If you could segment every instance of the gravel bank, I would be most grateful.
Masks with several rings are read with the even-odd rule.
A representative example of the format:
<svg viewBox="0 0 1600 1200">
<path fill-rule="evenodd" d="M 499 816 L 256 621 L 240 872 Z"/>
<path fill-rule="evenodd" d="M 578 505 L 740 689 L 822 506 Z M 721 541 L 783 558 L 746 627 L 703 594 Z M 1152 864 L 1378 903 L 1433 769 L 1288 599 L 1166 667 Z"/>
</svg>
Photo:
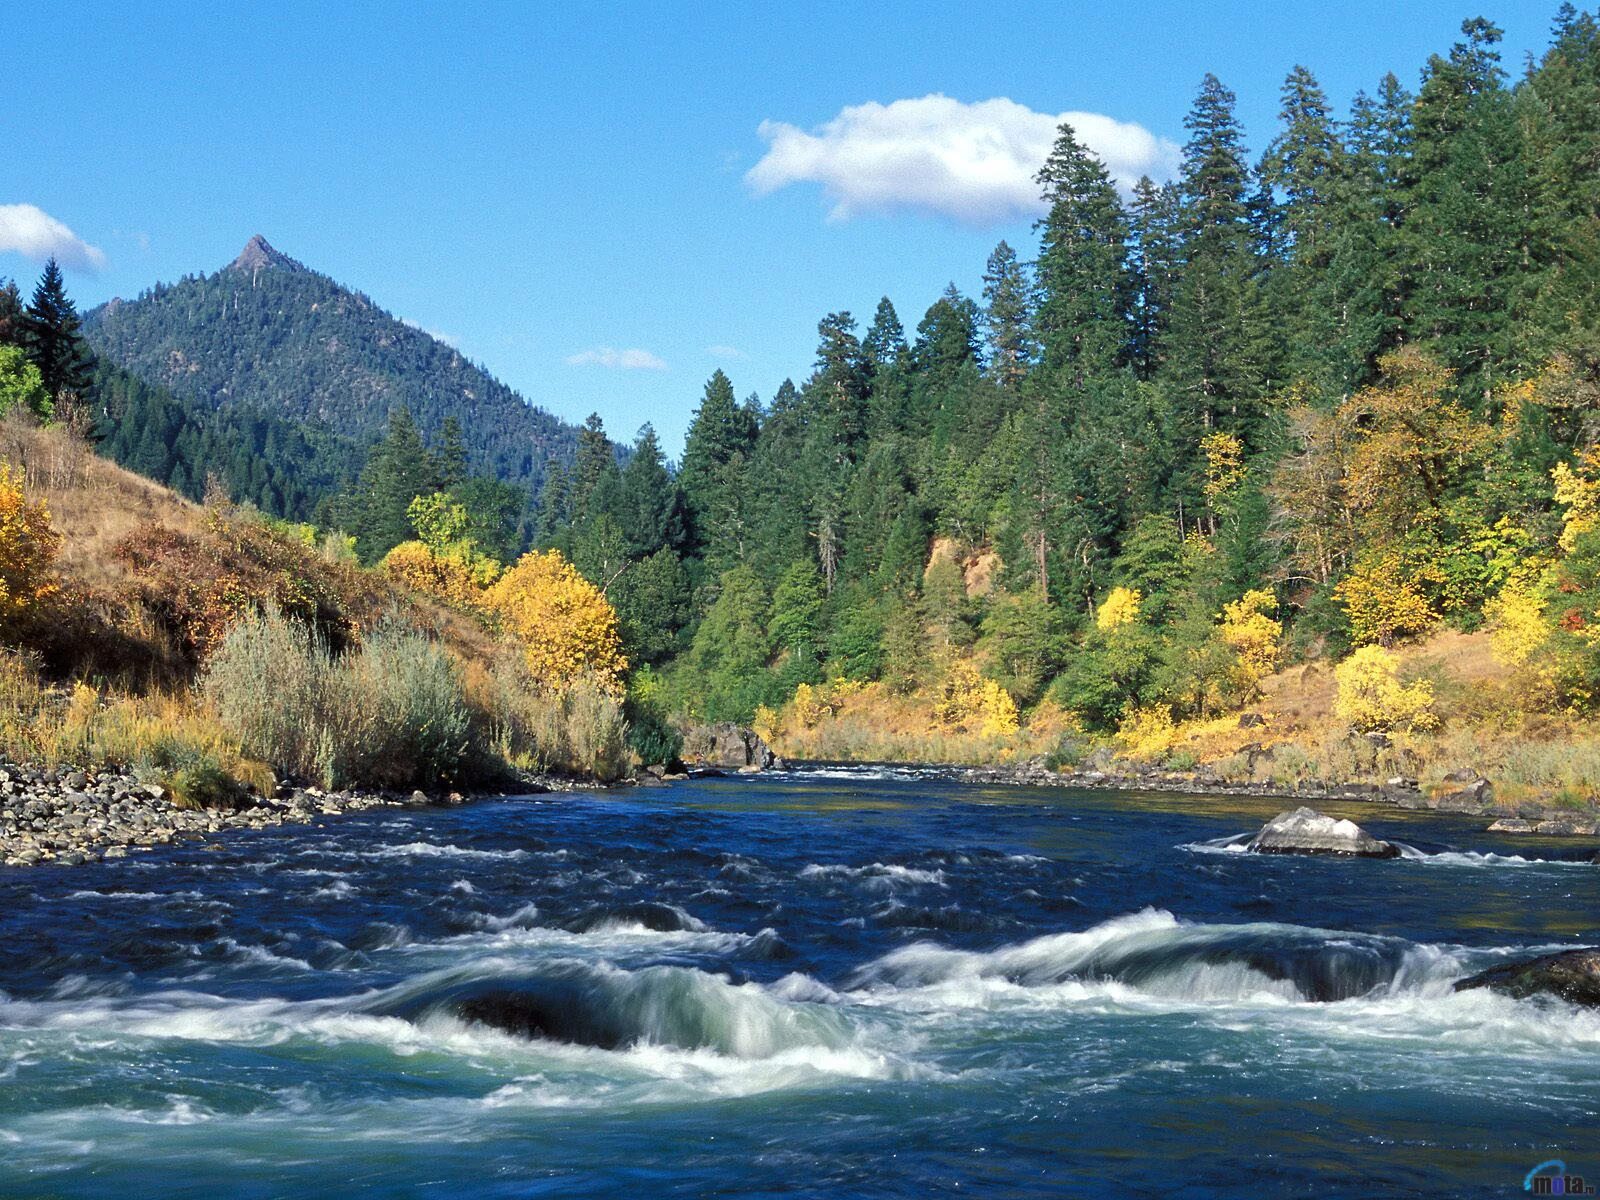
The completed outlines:
<svg viewBox="0 0 1600 1200">
<path fill-rule="evenodd" d="M 313 822 L 326 817 L 381 808 L 401 808 L 465 802 L 458 793 L 433 798 L 419 792 L 401 795 L 358 791 L 324 792 L 314 788 L 281 788 L 273 798 L 258 798 L 236 810 L 178 808 L 165 789 L 126 772 L 0 764 L 0 865 L 21 866 L 44 864 L 78 865 L 183 840 L 202 840 L 228 831 Z M 572 783 L 529 779 L 515 794 L 549 791 Z"/>
</svg>

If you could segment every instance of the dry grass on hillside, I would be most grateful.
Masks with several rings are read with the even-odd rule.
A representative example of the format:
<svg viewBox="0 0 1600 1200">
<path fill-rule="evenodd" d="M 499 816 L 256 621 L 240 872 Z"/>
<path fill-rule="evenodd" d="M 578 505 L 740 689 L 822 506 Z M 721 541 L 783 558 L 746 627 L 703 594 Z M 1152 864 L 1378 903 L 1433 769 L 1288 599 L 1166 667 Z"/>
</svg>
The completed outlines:
<svg viewBox="0 0 1600 1200">
<path fill-rule="evenodd" d="M 127 580 L 129 571 L 112 553 L 113 547 L 141 526 L 156 522 L 183 533 L 194 534 L 201 528 L 202 509 L 167 489 L 94 454 L 85 443 L 55 428 L 42 428 L 17 411 L 0 421 L 0 458 L 22 467 L 29 496 L 46 501 L 54 526 L 63 536 L 59 565 L 66 576 L 92 588 L 113 588 Z"/>
</svg>

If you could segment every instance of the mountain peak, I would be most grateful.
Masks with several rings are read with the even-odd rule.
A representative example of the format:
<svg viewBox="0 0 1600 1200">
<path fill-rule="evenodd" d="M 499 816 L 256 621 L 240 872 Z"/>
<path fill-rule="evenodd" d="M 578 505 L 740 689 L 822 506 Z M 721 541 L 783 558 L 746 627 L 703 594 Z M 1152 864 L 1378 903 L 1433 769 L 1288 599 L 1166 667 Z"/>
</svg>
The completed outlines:
<svg viewBox="0 0 1600 1200">
<path fill-rule="evenodd" d="M 274 249 L 260 234 L 251 237 L 241 252 L 230 265 L 229 269 L 234 270 L 252 272 L 265 268 L 277 267 L 289 270 L 305 270 L 302 264 Z"/>
</svg>

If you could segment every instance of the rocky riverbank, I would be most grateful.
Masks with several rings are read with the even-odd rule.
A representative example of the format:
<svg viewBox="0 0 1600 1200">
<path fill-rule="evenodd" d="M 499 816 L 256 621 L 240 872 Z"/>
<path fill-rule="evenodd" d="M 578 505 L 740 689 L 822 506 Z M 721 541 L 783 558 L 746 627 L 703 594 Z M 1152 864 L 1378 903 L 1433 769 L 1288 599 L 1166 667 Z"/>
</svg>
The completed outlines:
<svg viewBox="0 0 1600 1200">
<path fill-rule="evenodd" d="M 312 787 L 281 787 L 273 797 L 247 797 L 236 809 L 187 808 L 176 802 L 169 789 L 120 771 L 40 767 L 0 764 L 0 864 L 14 867 L 44 864 L 77 865 L 181 841 L 202 841 L 227 831 L 309 823 L 328 817 L 380 808 L 402 808 L 465 802 L 459 792 L 430 796 L 420 792 L 401 794 L 356 791 L 328 792 Z M 517 795 L 578 786 L 568 781 L 529 778 L 518 785 Z"/>
</svg>

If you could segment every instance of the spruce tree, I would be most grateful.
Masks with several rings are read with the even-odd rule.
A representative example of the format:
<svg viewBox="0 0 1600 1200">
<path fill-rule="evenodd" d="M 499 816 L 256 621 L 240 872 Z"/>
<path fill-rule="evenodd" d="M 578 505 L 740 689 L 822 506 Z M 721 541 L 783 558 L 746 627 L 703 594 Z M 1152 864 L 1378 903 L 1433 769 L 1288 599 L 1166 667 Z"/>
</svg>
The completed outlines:
<svg viewBox="0 0 1600 1200">
<path fill-rule="evenodd" d="M 622 488 L 622 508 L 621 525 L 630 556 L 642 558 L 664 549 L 677 548 L 683 538 L 678 490 L 668 470 L 653 426 L 647 423 L 640 431 L 632 456 L 621 474 Z"/>
<path fill-rule="evenodd" d="M 1036 272 L 1041 296 L 1036 316 L 1037 335 L 1043 349 L 1045 370 L 1064 376 L 1073 387 L 1081 387 L 1088 379 L 1111 372 L 1124 354 L 1128 338 L 1126 254 L 1127 225 L 1116 190 L 1104 165 L 1080 143 L 1070 125 L 1061 125 L 1052 152 L 1037 176 L 1048 211 L 1036 226 L 1042 238 Z"/>
<path fill-rule="evenodd" d="M 1170 183 L 1158 186 L 1147 174 L 1134 185 L 1129 208 L 1128 270 L 1129 274 L 1129 361 L 1140 378 L 1148 378 L 1157 372 L 1161 361 L 1161 342 L 1169 318 L 1180 262 L 1180 198 L 1177 186 Z"/>
<path fill-rule="evenodd" d="M 1270 249 L 1275 265 L 1266 283 L 1266 300 L 1287 353 L 1286 372 L 1293 378 L 1307 378 L 1321 372 L 1330 335 L 1330 314 L 1313 300 L 1315 284 L 1328 267 L 1333 251 L 1333 194 L 1343 166 L 1343 148 L 1333 122 L 1325 95 L 1310 70 L 1296 65 L 1282 87 L 1281 130 L 1264 154 L 1259 170 L 1263 193 L 1272 209 L 1273 234 Z"/>
<path fill-rule="evenodd" d="M 440 445 L 435 456 L 442 488 L 453 489 L 466 480 L 468 472 L 468 462 L 460 420 L 454 414 L 445 418 L 441 426 Z"/>
<path fill-rule="evenodd" d="M 23 323 L 25 313 L 20 291 L 14 280 L 7 279 L 0 283 L 0 345 L 24 346 Z"/>
<path fill-rule="evenodd" d="M 1168 380 L 1183 399 L 1187 443 L 1197 447 L 1200 436 L 1221 425 L 1254 440 L 1266 378 L 1266 322 L 1260 303 L 1248 197 L 1251 183 L 1233 93 L 1208 73 L 1185 124 L 1191 135 L 1185 147 L 1181 181 L 1183 197 L 1183 263 L 1167 329 Z"/>
<path fill-rule="evenodd" d="M 880 299 L 872 323 L 862 341 L 862 354 L 868 377 L 869 432 L 874 438 L 906 431 L 910 419 L 909 352 L 903 326 L 891 301 L 887 296 Z"/>
<path fill-rule="evenodd" d="M 729 488 L 738 489 L 737 478 L 754 446 L 758 429 L 751 411 L 737 403 L 733 386 L 727 375 L 718 369 L 706 383 L 704 397 L 689 426 L 679 477 L 688 516 L 690 544 L 696 554 L 704 555 L 713 538 L 716 514 L 728 512 Z"/>
<path fill-rule="evenodd" d="M 60 414 L 64 400 L 69 406 L 75 398 L 86 394 L 92 381 L 93 357 L 81 333 L 81 322 L 74 304 L 68 296 L 60 269 L 52 256 L 47 262 L 22 320 L 22 344 L 39 370 L 45 387 Z"/>
<path fill-rule="evenodd" d="M 364 562 L 372 563 L 383 557 L 390 549 L 414 535 L 408 512 L 412 500 L 441 490 L 437 464 L 426 448 L 410 412 L 402 407 L 391 414 L 384 439 L 372 449 L 349 503 L 349 524 L 357 543 L 357 551 Z M 251 479 L 251 488 L 259 488 L 266 480 Z"/>
<path fill-rule="evenodd" d="M 1019 387 L 1031 364 L 1035 353 L 1031 331 L 1032 309 L 1032 284 L 1027 270 L 1008 243 L 1002 240 L 990 256 L 985 270 L 983 295 L 985 302 L 983 322 L 990 349 L 989 368 L 1002 387 L 1013 392 Z"/>
<path fill-rule="evenodd" d="M 1415 144 L 1410 164 L 1407 220 L 1402 242 L 1406 268 L 1411 278 L 1406 313 L 1411 338 L 1436 340 L 1446 363 L 1457 372 L 1459 385 L 1474 399 L 1485 400 L 1508 366 L 1532 367 L 1518 360 L 1519 341 L 1526 335 L 1543 254 L 1532 245 L 1534 229 L 1529 219 L 1534 189 L 1496 48 L 1502 32 L 1487 21 L 1475 19 L 1462 23 L 1463 38 L 1448 55 L 1431 58 L 1415 105 Z"/>
</svg>

